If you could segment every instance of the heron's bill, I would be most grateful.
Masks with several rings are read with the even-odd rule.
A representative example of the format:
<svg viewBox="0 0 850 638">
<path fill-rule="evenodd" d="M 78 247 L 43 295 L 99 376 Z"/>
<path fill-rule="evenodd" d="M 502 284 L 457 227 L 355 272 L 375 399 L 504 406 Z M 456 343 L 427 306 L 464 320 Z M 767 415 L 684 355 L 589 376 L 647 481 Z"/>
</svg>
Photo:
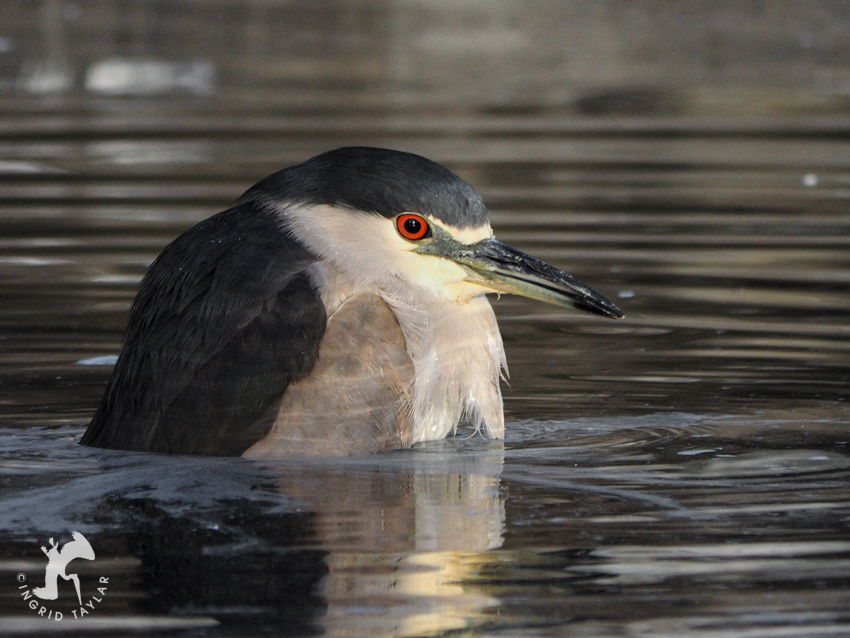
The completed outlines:
<svg viewBox="0 0 850 638">
<path fill-rule="evenodd" d="M 470 281 L 500 292 L 515 294 L 566 307 L 571 307 L 609 318 L 619 319 L 625 316 L 615 305 L 601 294 L 580 280 L 544 262 L 491 238 L 472 245 L 464 245 L 448 237 L 438 235 L 427 253 L 443 256 L 460 264 L 470 271 Z"/>
</svg>

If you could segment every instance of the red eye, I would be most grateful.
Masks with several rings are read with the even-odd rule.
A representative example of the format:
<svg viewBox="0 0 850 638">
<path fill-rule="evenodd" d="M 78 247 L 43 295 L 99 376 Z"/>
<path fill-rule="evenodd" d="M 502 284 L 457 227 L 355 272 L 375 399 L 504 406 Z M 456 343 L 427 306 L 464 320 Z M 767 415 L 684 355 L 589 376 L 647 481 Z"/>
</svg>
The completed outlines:
<svg viewBox="0 0 850 638">
<path fill-rule="evenodd" d="M 402 214 L 396 219 L 397 228 L 402 237 L 409 240 L 419 240 L 424 238 L 430 236 L 430 228 L 428 223 L 423 217 L 413 214 Z"/>
</svg>

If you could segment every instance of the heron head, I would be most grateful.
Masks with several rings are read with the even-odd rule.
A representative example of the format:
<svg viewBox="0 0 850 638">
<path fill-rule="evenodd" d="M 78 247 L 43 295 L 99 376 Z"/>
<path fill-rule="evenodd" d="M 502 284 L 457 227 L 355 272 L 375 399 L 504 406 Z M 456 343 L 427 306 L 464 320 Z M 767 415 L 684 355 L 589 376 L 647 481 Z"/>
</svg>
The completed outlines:
<svg viewBox="0 0 850 638">
<path fill-rule="evenodd" d="M 433 297 L 462 303 L 489 292 L 512 293 L 613 318 L 624 316 L 615 305 L 591 287 L 559 269 L 495 240 L 486 207 L 472 186 L 447 169 L 418 155 L 384 149 L 352 147 L 331 151 L 266 178 L 244 194 L 240 201 L 258 200 L 275 209 L 283 220 L 283 227 L 312 252 L 362 286 L 411 299 Z"/>
</svg>

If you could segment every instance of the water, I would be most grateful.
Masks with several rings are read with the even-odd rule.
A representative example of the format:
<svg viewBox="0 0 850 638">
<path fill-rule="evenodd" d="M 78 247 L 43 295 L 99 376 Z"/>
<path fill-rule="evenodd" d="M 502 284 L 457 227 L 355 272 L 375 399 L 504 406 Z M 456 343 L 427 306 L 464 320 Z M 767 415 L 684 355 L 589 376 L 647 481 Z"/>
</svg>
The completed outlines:
<svg viewBox="0 0 850 638">
<path fill-rule="evenodd" d="M 200 10 L 191 3 L 127 3 L 127 15 L 108 2 L 44 3 L 39 13 L 10 0 L 0 40 L 0 473 L 0 632 L 18 634 L 254 636 L 357 635 L 811 637 L 850 635 L 850 365 L 850 214 L 850 145 L 842 32 L 839 5 L 823 1 L 812 14 L 792 3 L 752 22 L 755 4 L 741 3 L 715 33 L 720 16 L 698 3 L 662 10 L 652 2 L 619 14 L 609 3 L 553 5 L 534 14 L 513 5 L 443 10 L 398 1 L 378 10 L 356 3 L 324 3 L 311 14 L 281 5 L 239 2 Z M 136 285 L 156 253 L 185 228 L 219 210 L 264 175 L 332 147 L 355 143 L 404 148 L 441 161 L 473 183 L 486 199 L 498 238 L 567 270 L 615 300 L 628 317 L 615 323 L 512 297 L 494 300 L 511 368 L 505 443 L 460 437 L 398 453 L 333 460 L 188 459 L 94 450 L 75 445 L 102 393 Z M 80 619 L 72 583 L 59 580 L 61 621 L 43 619 L 22 600 L 21 588 L 42 586 L 48 538 L 62 545 L 82 531 L 96 552 L 95 561 L 74 561 L 90 611 Z"/>
</svg>

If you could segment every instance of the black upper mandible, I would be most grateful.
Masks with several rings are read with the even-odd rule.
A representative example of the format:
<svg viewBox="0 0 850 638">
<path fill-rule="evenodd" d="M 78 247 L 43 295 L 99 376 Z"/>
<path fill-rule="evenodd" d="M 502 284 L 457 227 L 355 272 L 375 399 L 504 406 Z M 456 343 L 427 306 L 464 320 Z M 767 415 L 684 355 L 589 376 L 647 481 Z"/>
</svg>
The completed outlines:
<svg viewBox="0 0 850 638">
<path fill-rule="evenodd" d="M 344 147 L 324 153 L 297 165 L 284 169 L 265 178 L 246 191 L 237 202 L 271 200 L 284 203 L 315 205 L 332 205 L 360 211 L 377 213 L 389 218 L 404 212 L 418 212 L 459 228 L 478 227 L 488 222 L 488 212 L 481 198 L 471 185 L 444 167 L 419 155 L 393 150 L 368 147 Z"/>
</svg>

